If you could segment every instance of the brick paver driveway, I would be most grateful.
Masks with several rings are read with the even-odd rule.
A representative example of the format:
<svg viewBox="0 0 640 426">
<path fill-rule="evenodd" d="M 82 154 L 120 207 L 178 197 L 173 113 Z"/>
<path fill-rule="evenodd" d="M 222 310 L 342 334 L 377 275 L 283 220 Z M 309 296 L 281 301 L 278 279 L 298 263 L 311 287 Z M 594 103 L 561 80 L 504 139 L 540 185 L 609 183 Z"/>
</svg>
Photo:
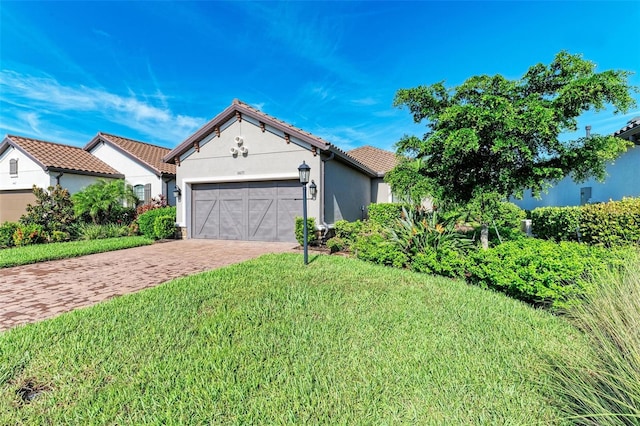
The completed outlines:
<svg viewBox="0 0 640 426">
<path fill-rule="evenodd" d="M 272 243 L 237 241 L 197 240 L 181 240 L 154 244 L 147 246 L 10 268 L 0 269 L 0 330 L 5 330 L 15 326 L 55 316 L 63 312 L 91 305 L 110 298 L 152 287 L 174 278 L 241 262 L 268 253 L 293 251 L 296 243 Z"/>
</svg>

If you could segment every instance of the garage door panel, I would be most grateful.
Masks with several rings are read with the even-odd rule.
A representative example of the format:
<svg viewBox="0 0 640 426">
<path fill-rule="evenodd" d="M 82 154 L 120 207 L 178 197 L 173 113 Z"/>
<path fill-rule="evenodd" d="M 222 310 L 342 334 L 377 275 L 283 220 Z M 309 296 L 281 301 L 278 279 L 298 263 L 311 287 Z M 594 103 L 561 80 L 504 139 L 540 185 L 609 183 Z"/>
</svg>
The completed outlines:
<svg viewBox="0 0 640 426">
<path fill-rule="evenodd" d="M 245 203 L 243 198 L 229 198 L 220 200 L 220 229 L 219 234 L 221 239 L 240 240 L 247 240 L 246 231 L 245 210 L 244 205 Z"/>
<path fill-rule="evenodd" d="M 266 241 L 274 241 L 276 237 L 276 227 L 277 217 L 276 200 L 272 199 L 249 199 L 249 240 Z"/>
<path fill-rule="evenodd" d="M 219 223 L 220 221 L 218 204 L 218 200 L 195 200 L 193 204 L 194 206 L 194 233 L 192 236 L 195 238 L 219 238 Z"/>
</svg>

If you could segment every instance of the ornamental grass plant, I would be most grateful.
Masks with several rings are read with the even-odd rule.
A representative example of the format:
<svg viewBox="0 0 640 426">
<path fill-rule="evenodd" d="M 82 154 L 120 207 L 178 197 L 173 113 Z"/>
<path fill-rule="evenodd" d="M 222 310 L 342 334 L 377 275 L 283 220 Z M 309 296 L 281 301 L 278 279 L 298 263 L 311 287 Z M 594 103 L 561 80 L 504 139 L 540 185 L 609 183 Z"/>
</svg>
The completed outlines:
<svg viewBox="0 0 640 426">
<path fill-rule="evenodd" d="M 599 274 L 597 290 L 584 298 L 584 303 L 578 304 L 570 311 L 569 317 L 588 339 L 590 351 L 576 353 L 568 353 L 561 359 L 553 360 L 552 375 L 555 389 L 560 396 L 561 409 L 567 419 L 578 425 L 640 425 L 640 259 L 636 259 L 620 272 L 607 271 Z"/>
</svg>

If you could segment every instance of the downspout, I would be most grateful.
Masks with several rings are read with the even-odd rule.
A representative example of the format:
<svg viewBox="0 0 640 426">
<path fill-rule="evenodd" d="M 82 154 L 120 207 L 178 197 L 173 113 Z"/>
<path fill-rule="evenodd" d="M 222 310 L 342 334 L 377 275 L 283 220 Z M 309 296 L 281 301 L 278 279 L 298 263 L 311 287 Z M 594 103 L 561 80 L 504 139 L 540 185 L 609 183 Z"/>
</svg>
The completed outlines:
<svg viewBox="0 0 640 426">
<path fill-rule="evenodd" d="M 325 159 L 321 159 L 320 184 L 320 209 L 321 219 L 320 221 L 324 227 L 324 232 L 327 233 L 329 229 L 328 225 L 325 220 L 326 216 L 325 211 L 325 163 L 334 159 L 335 154 L 332 150 L 329 156 Z"/>
<path fill-rule="evenodd" d="M 65 173 L 61 172 L 55 177 L 56 181 L 56 185 L 60 185 L 60 179 L 64 174 Z"/>
</svg>

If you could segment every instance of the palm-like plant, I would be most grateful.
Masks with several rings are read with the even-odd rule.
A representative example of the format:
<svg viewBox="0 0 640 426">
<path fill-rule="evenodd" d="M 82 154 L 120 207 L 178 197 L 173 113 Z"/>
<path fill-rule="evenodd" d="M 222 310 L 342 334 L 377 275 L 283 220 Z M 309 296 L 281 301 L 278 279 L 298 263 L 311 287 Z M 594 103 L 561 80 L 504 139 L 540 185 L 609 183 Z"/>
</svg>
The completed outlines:
<svg viewBox="0 0 640 426">
<path fill-rule="evenodd" d="M 121 179 L 117 180 L 108 180 L 100 179 L 95 183 L 86 187 L 85 189 L 72 195 L 72 199 L 74 204 L 74 213 L 79 217 L 83 215 L 88 214 L 94 224 L 101 223 L 102 218 L 108 217 L 111 210 L 117 206 L 121 206 L 125 203 L 135 203 L 137 199 L 134 194 L 133 189 Z"/>
</svg>

